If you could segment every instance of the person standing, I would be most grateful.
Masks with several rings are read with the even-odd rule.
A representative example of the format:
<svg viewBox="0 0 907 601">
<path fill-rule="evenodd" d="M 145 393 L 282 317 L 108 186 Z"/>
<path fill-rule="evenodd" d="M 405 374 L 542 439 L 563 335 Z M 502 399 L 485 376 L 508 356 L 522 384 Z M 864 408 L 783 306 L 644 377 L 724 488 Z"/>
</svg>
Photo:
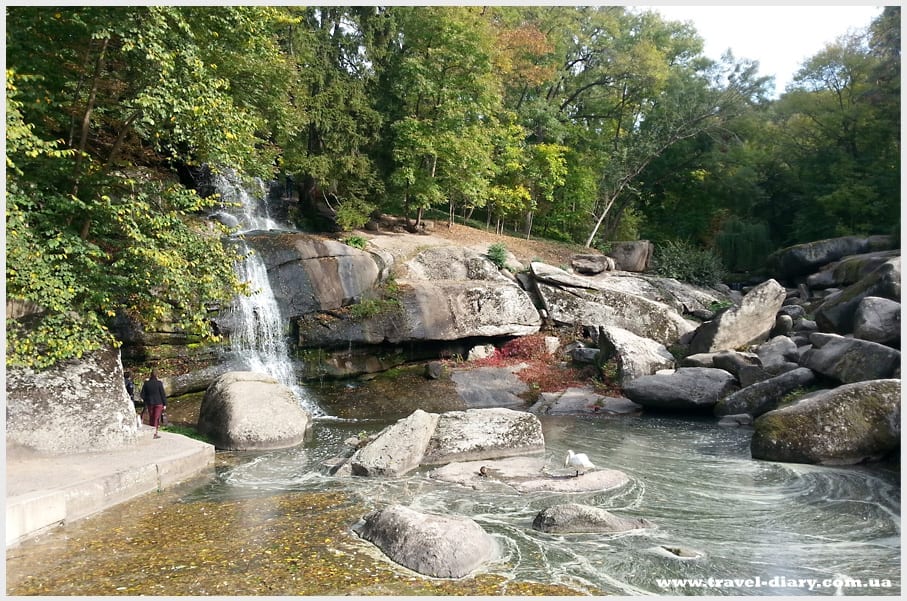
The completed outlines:
<svg viewBox="0 0 907 601">
<path fill-rule="evenodd" d="M 124 373 L 124 380 L 125 388 L 131 402 L 135 405 L 134 384 L 132 374 L 129 370 Z"/>
<path fill-rule="evenodd" d="M 153 369 L 148 380 L 143 383 L 140 394 L 149 417 L 149 424 L 155 427 L 154 439 L 160 438 L 158 432 L 162 415 L 166 407 L 167 401 L 164 389 L 163 383 L 158 379 L 156 370 Z"/>
</svg>

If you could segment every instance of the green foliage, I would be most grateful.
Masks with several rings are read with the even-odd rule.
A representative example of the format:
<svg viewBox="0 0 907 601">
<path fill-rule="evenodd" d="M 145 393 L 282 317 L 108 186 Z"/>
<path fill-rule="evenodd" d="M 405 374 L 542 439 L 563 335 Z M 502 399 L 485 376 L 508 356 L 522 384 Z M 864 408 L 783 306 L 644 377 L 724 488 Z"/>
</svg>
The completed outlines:
<svg viewBox="0 0 907 601">
<path fill-rule="evenodd" d="M 640 239 L 640 228 L 644 221 L 644 215 L 637 209 L 633 207 L 629 207 L 620 215 L 620 219 L 618 224 L 611 234 L 614 241 L 634 241 Z"/>
<path fill-rule="evenodd" d="M 166 432 L 182 435 L 192 439 L 202 441 L 200 442 L 212 443 L 212 441 L 207 437 L 199 433 L 196 428 L 188 426 L 172 424 L 160 426 L 160 430 Z"/>
<path fill-rule="evenodd" d="M 389 298 L 370 298 L 368 299 L 363 299 L 359 302 L 350 306 L 350 316 L 358 320 L 370 318 L 379 315 L 394 311 L 400 307 L 400 303 L 397 299 Z"/>
<path fill-rule="evenodd" d="M 500 94 L 492 69 L 494 42 L 489 24 L 475 9 L 467 7 L 400 7 L 395 9 L 405 46 L 395 50 L 388 60 L 393 73 L 387 73 L 386 101 L 397 118 L 390 128 L 392 170 L 388 180 L 403 198 L 407 211 L 415 210 L 419 216 L 427 209 L 447 201 L 453 216 L 455 205 L 478 206 L 484 203 L 492 171 L 492 141 L 497 125 L 495 118 L 499 110 Z"/>
<path fill-rule="evenodd" d="M 615 6 L 568 7 L 378 6 L 14 6 L 7 9 L 7 297 L 41 308 L 27 321 L 7 321 L 9 362 L 42 366 L 81 354 L 111 339 L 106 325 L 114 313 L 182 329 L 190 336 L 207 337 L 207 312 L 236 292 L 232 252 L 221 247 L 219 230 L 197 220 L 211 204 L 167 179 L 175 167 L 217 164 L 267 178 L 279 170 L 304 198 L 327 204 L 343 231 L 361 227 L 375 209 L 417 215 L 446 205 L 446 216 L 591 245 L 603 240 L 648 238 L 657 241 L 662 271 L 689 281 L 716 281 L 720 276 L 713 255 L 695 248 L 715 248 L 730 269 L 755 269 L 771 243 L 782 245 L 842 234 L 891 233 L 900 220 L 900 6 L 887 7 L 869 28 L 840 39 L 805 62 L 792 87 L 776 101 L 766 99 L 766 80 L 751 61 L 704 58 L 701 39 L 689 25 L 664 20 L 656 13 Z"/>
<path fill-rule="evenodd" d="M 269 30 L 279 20 L 277 11 L 247 7 L 194 8 L 160 7 L 12 7 L 7 12 L 7 59 L 13 69 L 7 72 L 8 111 L 7 252 L 7 297 L 32 304 L 40 311 L 25 320 L 7 320 L 7 364 L 40 368 L 81 355 L 113 340 L 107 326 L 115 314 L 123 314 L 147 325 L 164 324 L 194 337 L 211 339 L 208 309 L 228 301 L 242 288 L 233 271 L 234 252 L 221 244 L 222 231 L 200 223 L 194 216 L 212 206 L 216 199 L 206 199 L 133 164 L 139 162 L 157 167 L 169 160 L 225 162 L 265 176 L 275 156 L 267 125 L 279 125 L 281 76 L 288 74 Z M 271 93 L 260 94 L 266 80 Z"/>
<path fill-rule="evenodd" d="M 495 243 L 490 245 L 486 254 L 489 260 L 499 269 L 503 269 L 505 266 L 507 258 L 507 252 L 506 245 L 502 243 Z"/>
<path fill-rule="evenodd" d="M 733 306 L 733 303 L 729 301 L 714 301 L 709 305 L 709 309 L 713 312 L 717 312 L 730 307 Z"/>
<path fill-rule="evenodd" d="M 363 200 L 356 198 L 349 198 L 337 209 L 335 218 L 339 227 L 346 231 L 363 227 L 368 221 L 372 213 L 375 209 L 375 206 Z"/>
<path fill-rule="evenodd" d="M 392 273 L 384 283 L 382 288 L 378 290 L 377 295 L 374 297 L 361 299 L 358 303 L 354 304 L 349 307 L 350 316 L 357 320 L 365 319 L 388 313 L 396 312 L 400 309 L 401 305 L 399 298 L 400 294 L 400 289 L 395 277 Z"/>
<path fill-rule="evenodd" d="M 772 119 L 781 134 L 775 142 L 777 152 L 796 175 L 789 188 L 777 191 L 776 202 L 793 201 L 793 215 L 786 215 L 791 225 L 780 240 L 784 244 L 803 242 L 833 236 L 887 233 L 891 224 L 900 221 L 900 111 L 894 108 L 900 101 L 899 62 L 894 44 L 899 43 L 899 6 L 882 13 L 866 32 L 855 32 L 840 38 L 804 63 L 789 91 L 776 104 Z"/>
<path fill-rule="evenodd" d="M 343 243 L 349 246 L 359 249 L 364 249 L 366 246 L 368 241 L 364 238 L 360 236 L 356 235 L 352 235 L 347 237 L 342 240 Z"/>
<path fill-rule="evenodd" d="M 720 283 L 725 274 L 720 258 L 710 251 L 698 248 L 687 242 L 669 241 L 656 246 L 652 269 L 655 274 L 698 285 L 709 286 Z"/>
<path fill-rule="evenodd" d="M 734 272 L 747 272 L 763 267 L 767 256 L 773 249 L 767 226 L 763 223 L 747 223 L 735 218 L 726 222 L 716 237 L 716 249 L 727 269 Z"/>
<path fill-rule="evenodd" d="M 369 197 L 379 195 L 385 184 L 379 177 L 375 161 L 367 150 L 378 141 L 384 117 L 376 108 L 376 100 L 372 91 L 378 75 L 368 62 L 380 56 L 382 49 L 375 47 L 375 37 L 383 35 L 382 9 L 334 6 L 324 7 L 301 6 L 286 8 L 293 20 L 284 31 L 284 43 L 288 60 L 296 68 L 296 78 L 292 86 L 295 101 L 292 105 L 296 125 L 277 133 L 283 151 L 281 168 L 307 184 L 307 191 L 317 197 L 327 193 L 337 201 L 337 223 L 345 230 L 361 226 L 371 211 Z"/>
</svg>

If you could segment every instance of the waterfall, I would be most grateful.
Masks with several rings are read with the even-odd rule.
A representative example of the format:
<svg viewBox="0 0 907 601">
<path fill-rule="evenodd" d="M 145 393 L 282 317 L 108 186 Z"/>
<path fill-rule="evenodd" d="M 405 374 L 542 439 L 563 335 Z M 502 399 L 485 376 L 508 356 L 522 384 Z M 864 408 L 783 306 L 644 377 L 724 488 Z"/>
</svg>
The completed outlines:
<svg viewBox="0 0 907 601">
<path fill-rule="evenodd" d="M 293 226 L 277 223 L 269 214 L 266 200 L 267 194 L 267 185 L 259 178 L 255 178 L 248 182 L 243 182 L 231 168 L 220 171 L 213 175 L 211 183 L 221 199 L 221 209 L 210 216 L 232 227 L 238 227 L 241 232 L 256 230 L 294 230 Z M 249 189 L 254 186 L 254 190 Z"/>
<path fill-rule="evenodd" d="M 242 233 L 257 230 L 271 230 L 294 231 L 292 226 L 278 223 L 269 216 L 266 201 L 268 187 L 260 180 L 253 180 L 254 190 L 249 191 L 250 185 L 242 183 L 233 171 L 227 170 L 214 176 L 212 183 L 222 200 L 222 207 L 212 218 L 237 228 L 241 253 L 246 257 L 236 264 L 236 273 L 240 280 L 248 283 L 251 290 L 250 295 L 237 295 L 230 310 L 234 323 L 230 336 L 230 353 L 232 361 L 246 370 L 268 374 L 292 390 L 304 408 L 314 416 L 323 416 L 324 412 L 298 384 L 285 335 L 285 319 L 275 298 L 264 261 L 241 238 Z"/>
</svg>

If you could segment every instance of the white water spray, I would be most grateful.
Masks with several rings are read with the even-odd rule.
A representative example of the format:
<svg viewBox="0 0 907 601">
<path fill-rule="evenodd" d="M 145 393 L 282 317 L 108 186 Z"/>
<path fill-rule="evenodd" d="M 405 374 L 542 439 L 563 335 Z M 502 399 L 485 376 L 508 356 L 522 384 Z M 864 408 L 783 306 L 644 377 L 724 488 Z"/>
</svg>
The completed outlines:
<svg viewBox="0 0 907 601">
<path fill-rule="evenodd" d="M 293 391 L 304 408 L 313 416 L 324 416 L 323 411 L 298 384 L 293 364 L 290 358 L 284 330 L 285 321 L 274 295 L 264 261 L 243 242 L 240 248 L 246 258 L 236 264 L 236 272 L 240 280 L 249 283 L 251 294 L 236 296 L 231 309 L 236 323 L 230 337 L 232 359 L 247 370 L 270 375 Z M 292 227 L 277 223 L 268 215 L 265 201 L 267 189 L 262 181 L 255 180 L 257 190 L 250 192 L 248 186 L 242 184 L 233 172 L 227 171 L 214 176 L 212 183 L 224 202 L 223 209 L 214 217 L 223 220 L 226 215 L 235 218 L 239 234 L 255 230 L 273 230 L 294 231 Z"/>
<path fill-rule="evenodd" d="M 246 232 L 256 230 L 294 230 L 295 228 L 277 222 L 269 215 L 267 203 L 265 201 L 267 194 L 267 186 L 261 179 L 256 178 L 244 183 L 233 170 L 227 169 L 214 174 L 211 182 L 221 199 L 221 210 L 211 216 L 227 222 L 230 226 L 239 228 L 240 232 Z"/>
</svg>

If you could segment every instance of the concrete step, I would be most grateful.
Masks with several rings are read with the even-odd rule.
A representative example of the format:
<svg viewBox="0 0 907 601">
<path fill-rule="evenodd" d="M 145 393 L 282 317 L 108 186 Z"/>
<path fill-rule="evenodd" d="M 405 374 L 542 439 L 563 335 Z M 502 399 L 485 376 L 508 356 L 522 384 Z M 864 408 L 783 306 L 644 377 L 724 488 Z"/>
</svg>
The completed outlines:
<svg viewBox="0 0 907 601">
<path fill-rule="evenodd" d="M 147 493 L 161 490 L 195 477 L 214 474 L 214 446 L 181 435 L 161 431 L 159 439 L 153 439 L 153 429 L 144 425 L 139 439 L 135 445 L 105 452 L 62 455 L 48 455 L 20 448 L 7 447 L 6 470 L 6 546 L 10 547 L 57 525 L 72 522 Z"/>
</svg>

